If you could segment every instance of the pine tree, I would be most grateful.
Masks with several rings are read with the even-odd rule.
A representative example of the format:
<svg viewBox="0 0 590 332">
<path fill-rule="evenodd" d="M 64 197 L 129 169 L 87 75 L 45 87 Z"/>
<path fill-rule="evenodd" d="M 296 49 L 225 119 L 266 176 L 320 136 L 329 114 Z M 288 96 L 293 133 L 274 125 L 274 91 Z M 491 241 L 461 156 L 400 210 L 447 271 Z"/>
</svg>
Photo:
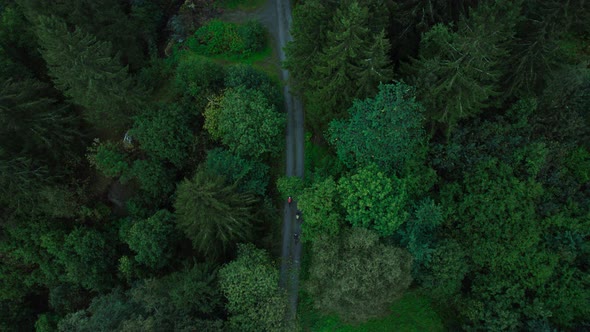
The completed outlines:
<svg viewBox="0 0 590 332">
<path fill-rule="evenodd" d="M 330 20 L 331 14 L 335 6 L 333 1 L 308 0 L 303 3 L 296 6 L 293 11 L 293 21 L 291 31 L 294 40 L 287 43 L 285 50 L 287 59 L 284 63 L 284 67 L 289 70 L 290 75 L 292 78 L 294 87 L 300 92 L 307 90 L 312 86 L 311 81 L 314 68 L 326 39 L 326 32 L 331 28 L 332 20 Z"/>
<path fill-rule="evenodd" d="M 103 0 L 99 1 L 89 0 L 67 0 L 53 1 L 31 0 L 15 0 L 31 24 L 37 25 L 42 16 L 54 16 L 60 18 L 70 26 L 75 26 L 96 37 L 99 41 L 112 43 L 113 48 L 111 56 L 116 56 L 116 59 L 128 64 L 134 69 L 140 68 L 145 60 L 144 47 L 141 42 L 142 27 L 136 27 L 136 23 L 126 14 L 123 3 L 118 0 Z"/>
<path fill-rule="evenodd" d="M 33 79 L 16 82 L 9 80 L 0 85 L 0 145 L 7 151 L 14 155 L 23 155 L 54 162 L 58 161 L 65 155 L 70 154 L 73 143 L 80 135 L 77 130 L 77 118 L 63 105 L 58 105 L 55 100 L 43 96 L 48 95 L 47 86 Z"/>
<path fill-rule="evenodd" d="M 185 180 L 178 185 L 175 207 L 178 224 L 178 228 L 184 232 L 188 238 L 192 240 L 193 246 L 203 254 L 209 257 L 220 257 L 231 247 L 236 243 L 250 240 L 252 235 L 253 220 L 252 207 L 257 200 L 251 193 L 240 193 L 236 191 L 235 185 L 227 185 L 224 177 L 209 173 L 201 168 L 191 180 Z"/>
<path fill-rule="evenodd" d="M 368 27 L 368 9 L 360 7 L 357 1 L 353 1 L 348 6 L 348 2 L 342 2 L 334 17 L 334 28 L 327 33 L 327 41 L 314 69 L 314 86 L 308 97 L 311 103 L 309 107 L 311 122 L 317 124 L 326 124 L 330 120 L 341 115 L 350 105 L 357 92 L 356 74 L 358 70 L 357 61 L 367 47 L 370 35 Z"/>
<path fill-rule="evenodd" d="M 389 56 L 390 44 L 388 39 L 386 37 L 383 29 L 379 34 L 376 35 L 370 48 L 368 48 L 359 62 L 359 70 L 357 74 L 357 83 L 359 87 L 358 91 L 356 95 L 358 98 L 373 97 L 378 90 L 379 83 L 387 83 L 393 79 L 393 68 Z"/>
<path fill-rule="evenodd" d="M 60 90 L 75 103 L 85 108 L 84 118 L 98 129 L 105 129 L 123 131 L 129 123 L 129 117 L 141 104 L 139 97 L 141 93 L 127 72 L 127 68 L 122 66 L 118 61 L 111 57 L 111 45 L 106 42 L 100 42 L 94 37 L 77 28 L 74 32 L 70 32 L 65 22 L 55 17 L 40 17 L 36 31 L 38 36 L 42 55 L 47 63 L 50 75 L 53 79 L 56 86 Z"/>
<path fill-rule="evenodd" d="M 491 98 L 498 95 L 502 65 L 508 54 L 506 44 L 513 36 L 521 1 L 514 2 L 504 1 L 491 1 L 480 4 L 477 9 L 471 12 L 469 17 L 465 17 L 459 22 L 457 31 L 452 31 L 448 26 L 437 24 L 423 36 L 420 46 L 420 57 L 414 61 L 410 70 L 414 72 L 413 83 L 418 87 L 419 95 L 429 111 L 431 120 L 444 123 L 447 127 L 447 134 L 459 120 L 479 113 L 490 104 Z"/>
</svg>

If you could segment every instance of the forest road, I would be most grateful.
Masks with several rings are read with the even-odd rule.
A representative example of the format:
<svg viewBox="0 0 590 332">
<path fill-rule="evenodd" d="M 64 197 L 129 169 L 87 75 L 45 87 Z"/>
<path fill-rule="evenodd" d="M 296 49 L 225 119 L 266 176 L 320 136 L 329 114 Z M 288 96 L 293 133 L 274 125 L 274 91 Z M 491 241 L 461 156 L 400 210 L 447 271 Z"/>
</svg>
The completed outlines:
<svg viewBox="0 0 590 332">
<path fill-rule="evenodd" d="M 284 209 L 283 238 L 280 277 L 280 286 L 288 290 L 289 298 L 289 308 L 288 319 L 294 319 L 296 314 L 299 286 L 299 275 L 302 247 L 300 242 L 294 240 L 294 233 L 301 234 L 301 226 L 299 222 L 295 222 L 295 214 L 297 210 L 296 200 L 289 204 L 285 202 Z M 289 72 L 281 68 L 281 73 L 284 84 L 283 90 L 287 115 L 286 142 L 286 176 L 297 176 L 303 179 L 304 173 L 304 115 L 302 102 L 299 98 L 292 94 L 288 85 L 289 81 Z M 285 53 L 283 49 L 292 38 L 290 28 L 292 19 L 291 12 L 291 5 L 289 0 L 269 0 L 265 6 L 257 13 L 257 17 L 268 29 L 276 43 L 276 48 L 281 62 L 285 60 Z"/>
</svg>

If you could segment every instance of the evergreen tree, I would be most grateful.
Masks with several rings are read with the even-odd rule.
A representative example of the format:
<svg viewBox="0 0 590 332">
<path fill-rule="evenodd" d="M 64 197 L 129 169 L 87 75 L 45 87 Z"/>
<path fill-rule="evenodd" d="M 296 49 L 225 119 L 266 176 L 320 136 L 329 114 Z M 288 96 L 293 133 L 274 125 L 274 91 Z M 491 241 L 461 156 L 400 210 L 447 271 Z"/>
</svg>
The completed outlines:
<svg viewBox="0 0 590 332">
<path fill-rule="evenodd" d="M 237 242 L 250 240 L 252 236 L 253 220 L 252 207 L 257 200 L 251 193 L 240 193 L 236 191 L 235 185 L 227 185 L 224 177 L 215 174 L 211 174 L 200 168 L 191 180 L 185 180 L 178 186 L 175 204 L 178 228 L 184 232 L 188 238 L 192 240 L 193 246 L 204 255 L 210 257 L 218 257 L 222 255 Z"/>
<path fill-rule="evenodd" d="M 326 33 L 331 27 L 333 22 L 330 18 L 333 11 L 337 5 L 334 1 L 308 0 L 296 6 L 293 10 L 293 21 L 291 31 L 294 40 L 287 43 L 285 50 L 287 59 L 284 63 L 284 67 L 289 70 L 293 85 L 299 92 L 303 92 L 312 88 L 313 69 L 317 63 L 323 46 L 326 40 Z"/>
<path fill-rule="evenodd" d="M 13 155 L 28 156 L 54 163 L 71 154 L 75 139 L 79 138 L 80 134 L 77 130 L 76 116 L 72 114 L 72 110 L 63 105 L 58 105 L 54 99 L 47 98 L 48 93 L 46 85 L 33 79 L 29 79 L 20 82 L 6 81 L 0 85 L 0 144 L 6 151 Z"/>
<path fill-rule="evenodd" d="M 420 98 L 428 110 L 430 119 L 447 125 L 447 134 L 460 119 L 475 115 L 491 104 L 491 97 L 499 95 L 499 83 L 502 75 L 501 66 L 507 55 L 506 43 L 513 35 L 521 2 L 497 1 L 483 2 L 466 17 L 459 22 L 457 32 L 453 31 L 447 26 L 438 23 L 422 37 L 419 58 L 414 60 L 410 69 L 413 74 L 412 83 L 417 86 Z"/>
<path fill-rule="evenodd" d="M 333 17 L 334 23 L 332 30 L 327 33 L 327 40 L 316 65 L 314 66 L 313 85 L 307 96 L 310 103 L 308 112 L 311 123 L 318 125 L 326 124 L 331 119 L 341 117 L 343 110 L 347 109 L 352 100 L 356 96 L 358 84 L 355 82 L 359 69 L 357 62 L 367 48 L 370 35 L 368 27 L 368 9 L 359 5 L 357 1 L 350 2 L 343 1 Z"/>
<path fill-rule="evenodd" d="M 49 68 L 49 73 L 54 80 L 56 87 L 60 90 L 76 104 L 83 106 L 85 119 L 99 129 L 117 130 L 122 131 L 129 123 L 129 116 L 141 107 L 140 92 L 127 72 L 127 68 L 122 66 L 119 62 L 110 56 L 111 48 L 109 43 L 99 41 L 93 36 L 77 28 L 74 32 L 70 32 L 65 22 L 55 17 L 40 17 L 38 26 L 36 30 L 41 48 L 41 53 Z"/>
<path fill-rule="evenodd" d="M 384 29 L 382 31 L 375 35 L 372 45 L 366 50 L 359 61 L 359 71 L 356 76 L 357 76 L 356 82 L 359 88 L 356 94 L 357 98 L 372 97 L 377 93 L 379 84 L 382 83 L 387 83 L 393 79 L 393 70 L 391 62 L 389 58 L 390 44 L 388 39 L 385 35 Z"/>
<path fill-rule="evenodd" d="M 103 0 L 99 1 L 85 0 L 67 0 L 53 1 L 31 0 L 16 0 L 30 23 L 35 26 L 43 16 L 56 17 L 64 21 L 69 26 L 76 26 L 87 33 L 97 37 L 100 42 L 107 42 L 113 46 L 109 54 L 117 60 L 129 65 L 135 70 L 141 67 L 145 59 L 144 48 L 149 40 L 142 37 L 143 29 L 135 26 L 138 22 L 128 16 L 126 11 L 130 9 L 119 0 Z"/>
</svg>

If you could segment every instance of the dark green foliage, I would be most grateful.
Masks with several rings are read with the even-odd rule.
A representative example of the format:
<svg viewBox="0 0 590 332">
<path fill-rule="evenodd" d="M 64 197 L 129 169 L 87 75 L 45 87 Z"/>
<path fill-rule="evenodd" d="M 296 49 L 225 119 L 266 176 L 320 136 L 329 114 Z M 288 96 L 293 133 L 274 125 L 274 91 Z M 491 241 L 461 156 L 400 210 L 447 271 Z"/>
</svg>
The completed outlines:
<svg viewBox="0 0 590 332">
<path fill-rule="evenodd" d="M 216 270 L 205 264 L 196 264 L 192 267 L 186 267 L 182 270 L 157 279 L 149 279 L 140 281 L 126 293 L 116 287 L 111 293 L 95 297 L 88 308 L 68 315 L 59 322 L 59 331 L 139 331 L 152 330 L 161 331 L 165 330 L 184 331 L 218 331 L 223 328 L 223 323 L 214 315 L 221 305 L 221 295 L 216 289 Z"/>
<path fill-rule="evenodd" d="M 369 28 L 369 13 L 367 7 L 360 7 L 358 2 L 354 1 L 349 4 L 344 1 L 336 12 L 332 29 L 327 32 L 326 43 L 318 57 L 317 63 L 313 64 L 313 75 L 308 78 L 313 84 L 307 92 L 307 98 L 310 102 L 308 106 L 311 123 L 318 125 L 328 122 L 333 118 L 339 118 L 355 97 L 365 97 L 359 92 L 373 91 L 380 81 L 385 82 L 389 81 L 391 72 L 384 57 L 388 49 L 387 41 L 383 39 L 383 35 L 377 34 L 372 40 Z M 379 68 L 373 68 L 378 74 L 373 78 L 367 75 L 372 66 L 377 65 L 365 59 L 374 59 L 378 64 Z M 370 84 L 362 87 L 360 83 Z"/>
<path fill-rule="evenodd" d="M 226 178 L 229 184 L 236 184 L 239 191 L 253 193 L 261 196 L 265 195 L 268 184 L 268 177 L 269 167 L 263 163 L 242 158 L 234 155 L 230 152 L 220 148 L 216 148 L 208 152 L 204 167 L 209 171 L 217 174 Z"/>
<path fill-rule="evenodd" d="M 72 110 L 64 105 L 57 104 L 55 100 L 48 97 L 48 87 L 37 81 L 31 79 L 18 82 L 12 81 L 3 82 L 0 88 L 0 141 L 4 149 L 12 155 L 21 155 L 30 156 L 36 159 L 44 159 L 50 162 L 55 162 L 61 158 L 71 157 L 70 153 L 73 149 L 75 140 L 80 138 L 80 134 L 77 130 L 77 119 Z"/>
<path fill-rule="evenodd" d="M 441 206 L 436 204 L 432 199 L 427 198 L 419 203 L 403 229 L 400 232 L 403 238 L 402 242 L 414 258 L 414 274 L 415 278 L 420 278 L 421 269 L 424 265 L 428 265 L 431 261 L 436 243 L 436 230 L 444 221 L 444 219 Z"/>
<path fill-rule="evenodd" d="M 88 148 L 89 153 L 87 157 L 91 165 L 108 177 L 118 177 L 129 172 L 130 167 L 127 156 L 119 145 L 109 141 L 102 143 L 97 139 L 96 139 L 91 147 Z"/>
<path fill-rule="evenodd" d="M 534 136 L 531 124 L 536 108 L 535 100 L 524 100 L 515 104 L 504 116 L 492 121 L 476 121 L 457 132 L 445 150 L 437 152 L 436 164 L 449 183 L 442 191 L 447 236 L 454 238 L 459 245 L 446 245 L 434 249 L 432 261 L 425 266 L 433 273 L 424 280 L 440 298 L 458 298 L 453 292 L 462 292 L 462 298 L 457 305 L 466 327 L 500 330 L 523 328 L 524 322 L 547 319 L 551 324 L 568 329 L 590 310 L 584 300 L 588 295 L 583 286 L 587 281 L 582 272 L 588 249 L 581 245 L 580 236 L 587 233 L 587 223 L 589 195 L 583 181 L 587 166 L 583 152 L 570 148 L 572 141 L 567 139 L 560 143 Z M 460 288 L 462 275 L 469 284 L 469 288 Z M 571 167 L 571 158 L 576 158 L 578 167 Z"/>
<path fill-rule="evenodd" d="M 22 9 L 30 24 L 37 25 L 42 16 L 54 16 L 62 20 L 70 26 L 75 26 L 90 34 L 96 36 L 99 40 L 113 45 L 113 55 L 120 52 L 116 59 L 129 64 L 134 70 L 144 64 L 145 55 L 142 50 L 144 46 L 142 42 L 149 42 L 146 36 L 142 36 L 142 29 L 136 27 L 136 22 L 127 15 L 129 9 L 118 0 L 105 0 L 98 2 L 87 0 L 67 0 L 56 2 L 51 2 L 35 0 L 15 0 Z"/>
<path fill-rule="evenodd" d="M 199 169 L 191 180 L 186 179 L 178 185 L 174 206 L 176 211 L 177 223 L 178 228 L 192 241 L 194 248 L 205 256 L 210 257 L 220 256 L 227 252 L 236 242 L 246 241 L 252 239 L 252 230 L 254 221 L 252 208 L 257 200 L 252 193 L 240 193 L 236 191 L 236 185 L 227 185 L 225 177 L 210 173 L 203 169 Z"/>
<path fill-rule="evenodd" d="M 394 176 L 388 177 L 373 164 L 360 169 L 356 173 L 341 178 L 338 184 L 338 192 L 340 199 L 340 203 L 346 212 L 345 219 L 354 226 L 374 229 L 380 236 L 390 236 L 409 218 L 407 185 L 405 181 Z"/>
<path fill-rule="evenodd" d="M 275 156 L 283 148 L 276 143 L 283 132 L 287 116 L 278 112 L 277 108 L 273 101 L 267 99 L 262 92 L 242 87 L 226 90 L 222 96 L 211 100 L 204 114 L 205 118 L 204 128 L 210 133 L 212 137 L 219 140 L 228 147 L 231 152 L 241 157 L 248 157 L 259 160 L 262 156 Z"/>
<path fill-rule="evenodd" d="M 220 288 L 228 301 L 226 307 L 230 315 L 229 320 L 230 327 L 235 330 L 244 331 L 286 331 L 284 318 L 287 310 L 287 297 L 284 291 L 278 287 L 279 271 L 272 263 L 269 256 L 264 250 L 258 249 L 251 244 L 240 244 L 238 248 L 238 254 L 237 258 L 223 267 L 219 272 Z"/>
<path fill-rule="evenodd" d="M 120 323 L 127 317 L 133 314 L 137 310 L 134 306 L 126 300 L 124 293 L 119 289 L 108 294 L 97 297 L 93 300 L 88 309 L 76 312 L 68 315 L 58 323 L 58 327 L 59 331 L 116 331 Z"/>
<path fill-rule="evenodd" d="M 288 57 L 285 65 L 293 76 L 296 88 L 305 94 L 307 105 L 306 120 L 317 130 L 324 130 L 327 123 L 333 119 L 342 117 L 354 98 L 366 98 L 376 91 L 379 83 L 386 83 L 393 78 L 390 61 L 388 55 L 390 45 L 383 31 L 387 21 L 385 7 L 374 2 L 368 5 L 361 1 L 342 1 L 339 7 L 331 2 L 306 1 L 304 5 L 297 7 L 294 14 L 294 25 L 299 29 L 293 29 L 295 41 L 288 44 L 286 50 Z"/>
<path fill-rule="evenodd" d="M 159 161 L 151 158 L 146 159 L 141 159 L 134 161 L 131 169 L 125 178 L 133 177 L 138 183 L 141 190 L 153 203 L 168 199 L 175 189 L 175 173 L 171 168 Z"/>
<path fill-rule="evenodd" d="M 350 110 L 351 118 L 347 120 L 336 120 L 330 123 L 329 138 L 332 144 L 336 146 L 338 158 L 350 168 L 363 167 L 375 162 L 382 170 L 392 174 L 404 174 L 417 163 L 423 163 L 426 139 L 422 124 L 423 118 L 421 105 L 414 100 L 414 89 L 402 83 L 398 83 L 394 85 L 381 85 L 378 94 L 374 99 L 356 100 Z"/>
<path fill-rule="evenodd" d="M 40 17 L 38 26 L 36 30 L 43 57 L 47 63 L 50 75 L 54 80 L 55 85 L 59 89 L 76 104 L 85 107 L 84 118 L 98 129 L 123 130 L 129 122 L 129 118 L 137 109 L 141 109 L 142 103 L 140 99 L 141 93 L 127 72 L 127 68 L 122 66 L 117 60 L 111 57 L 111 44 L 99 41 L 93 36 L 80 29 L 70 32 L 67 27 L 65 22 L 55 17 Z"/>
<path fill-rule="evenodd" d="M 287 58 L 284 64 L 285 68 L 289 70 L 289 74 L 293 78 L 291 83 L 301 92 L 307 90 L 313 86 L 313 82 L 309 80 L 313 75 L 313 70 L 318 61 L 322 47 L 326 42 L 326 32 L 332 25 L 331 15 L 335 9 L 336 1 L 307 0 L 295 7 L 292 14 L 293 20 L 291 31 L 294 41 L 289 41 L 285 47 L 285 51 Z"/>
<path fill-rule="evenodd" d="M 218 289 L 217 280 L 217 270 L 208 264 L 195 264 L 191 267 L 186 267 L 182 270 L 171 274 L 159 279 L 147 279 L 140 283 L 130 291 L 130 298 L 132 302 L 138 304 L 145 310 L 145 314 L 136 318 L 134 323 L 146 323 L 149 319 L 156 330 L 180 330 L 187 331 L 196 329 L 200 331 L 220 331 L 224 323 L 217 316 L 222 306 L 222 296 Z M 130 324 L 134 321 L 129 321 L 125 324 Z"/>
<path fill-rule="evenodd" d="M 225 69 L 220 65 L 210 59 L 196 55 L 185 55 L 181 57 L 176 70 L 175 79 L 175 83 L 179 91 L 198 99 L 205 98 L 213 93 L 217 93 L 223 86 L 223 82 L 225 73 Z M 197 101 L 201 107 L 200 109 L 204 108 L 206 103 Z"/>
<path fill-rule="evenodd" d="M 520 1 L 492 1 L 481 3 L 477 8 L 459 22 L 457 31 L 439 23 L 422 36 L 418 60 L 414 60 L 409 70 L 412 74 L 412 84 L 417 86 L 418 94 L 428 111 L 429 119 L 446 124 L 449 131 L 461 119 L 475 115 L 491 104 L 490 98 L 498 95 L 503 62 L 508 55 L 506 43 L 511 40 L 519 14 Z"/>
<path fill-rule="evenodd" d="M 193 37 L 189 38 L 187 42 L 189 47 L 198 53 L 205 55 L 218 55 L 223 54 L 228 56 L 232 56 L 245 58 L 263 49 L 266 39 L 264 28 L 260 22 L 256 21 L 250 21 L 240 25 L 233 23 L 225 22 L 218 20 L 212 20 L 197 30 Z"/>
<path fill-rule="evenodd" d="M 152 158 L 163 161 L 168 161 L 179 169 L 185 163 L 190 151 L 191 144 L 195 144 L 196 138 L 193 133 L 191 125 L 197 114 L 191 114 L 191 110 L 184 109 L 178 104 L 163 104 L 150 108 L 136 117 L 133 127 L 129 132 L 131 136 L 139 141 L 140 148 L 148 154 Z"/>
<path fill-rule="evenodd" d="M 145 220 L 127 220 L 120 230 L 120 238 L 129 245 L 130 249 L 137 254 L 133 257 L 137 262 L 154 269 L 163 268 L 173 258 L 174 250 L 174 244 L 177 239 L 177 235 L 175 231 L 175 226 L 174 215 L 166 210 L 160 210 L 151 217 Z"/>
<path fill-rule="evenodd" d="M 109 241 L 110 239 L 106 238 L 107 234 L 90 229 L 84 228 L 77 228 L 68 234 L 61 236 L 58 234 L 48 234 L 42 237 L 42 245 L 47 248 L 48 252 L 55 256 L 57 262 L 63 265 L 65 272 L 64 279 L 70 282 L 79 284 L 87 289 L 95 291 L 103 291 L 110 288 L 113 284 L 114 258 L 115 254 L 113 246 Z"/>
<path fill-rule="evenodd" d="M 377 233 L 361 228 L 355 227 L 350 230 L 343 231 L 338 238 L 324 238 L 320 241 L 315 241 L 312 246 L 313 259 L 310 268 L 310 275 L 305 288 L 314 296 L 316 308 L 328 313 L 336 313 L 344 322 L 360 322 L 373 317 L 378 317 L 386 314 L 389 306 L 392 302 L 401 297 L 403 293 L 411 283 L 411 274 L 412 257 L 405 251 L 396 247 L 380 244 Z"/>
<path fill-rule="evenodd" d="M 10 212 L 17 214 L 31 212 L 31 208 L 36 207 L 40 199 L 39 192 L 43 187 L 50 184 L 51 180 L 48 176 L 48 171 L 46 167 L 36 165 L 30 158 L 20 157 L 12 158 L 0 147 L 0 203 L 7 209 L 6 213 Z M 9 219 L 7 215 L 2 223 L 8 222 Z"/>
<path fill-rule="evenodd" d="M 305 189 L 298 199 L 297 207 L 302 211 L 305 221 L 301 226 L 302 232 L 302 241 L 307 242 L 313 242 L 326 236 L 336 236 L 340 230 L 341 224 L 343 219 L 338 198 L 339 194 L 337 185 L 333 178 L 329 177 L 324 180 L 316 182 L 310 187 Z"/>
<path fill-rule="evenodd" d="M 242 64 L 228 66 L 225 81 L 225 88 L 237 88 L 241 86 L 260 91 L 265 95 L 267 99 L 277 105 L 282 105 L 283 95 L 276 82 L 272 81 L 267 74 L 258 70 L 251 66 Z"/>
</svg>

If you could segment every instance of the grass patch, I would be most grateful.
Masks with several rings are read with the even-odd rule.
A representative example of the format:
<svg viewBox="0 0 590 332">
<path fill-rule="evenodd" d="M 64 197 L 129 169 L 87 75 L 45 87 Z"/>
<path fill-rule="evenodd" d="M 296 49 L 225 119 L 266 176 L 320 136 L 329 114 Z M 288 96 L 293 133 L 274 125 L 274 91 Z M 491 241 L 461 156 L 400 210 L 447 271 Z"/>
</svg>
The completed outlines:
<svg viewBox="0 0 590 332">
<path fill-rule="evenodd" d="M 302 292 L 301 301 L 299 307 L 299 315 L 300 321 L 303 331 L 324 332 L 330 332 L 334 331 L 345 332 L 387 332 L 391 331 L 408 332 L 436 332 L 445 330 L 442 321 L 431 305 L 428 299 L 419 295 L 415 292 L 410 292 L 391 306 L 391 315 L 380 319 L 373 319 L 358 325 L 351 325 L 342 323 L 338 317 L 334 315 L 323 315 L 313 308 L 313 302 L 309 295 Z"/>
<path fill-rule="evenodd" d="M 267 0 L 222 0 L 218 3 L 220 7 L 227 10 L 234 10 L 249 11 L 254 10 L 264 5 Z"/>
</svg>

